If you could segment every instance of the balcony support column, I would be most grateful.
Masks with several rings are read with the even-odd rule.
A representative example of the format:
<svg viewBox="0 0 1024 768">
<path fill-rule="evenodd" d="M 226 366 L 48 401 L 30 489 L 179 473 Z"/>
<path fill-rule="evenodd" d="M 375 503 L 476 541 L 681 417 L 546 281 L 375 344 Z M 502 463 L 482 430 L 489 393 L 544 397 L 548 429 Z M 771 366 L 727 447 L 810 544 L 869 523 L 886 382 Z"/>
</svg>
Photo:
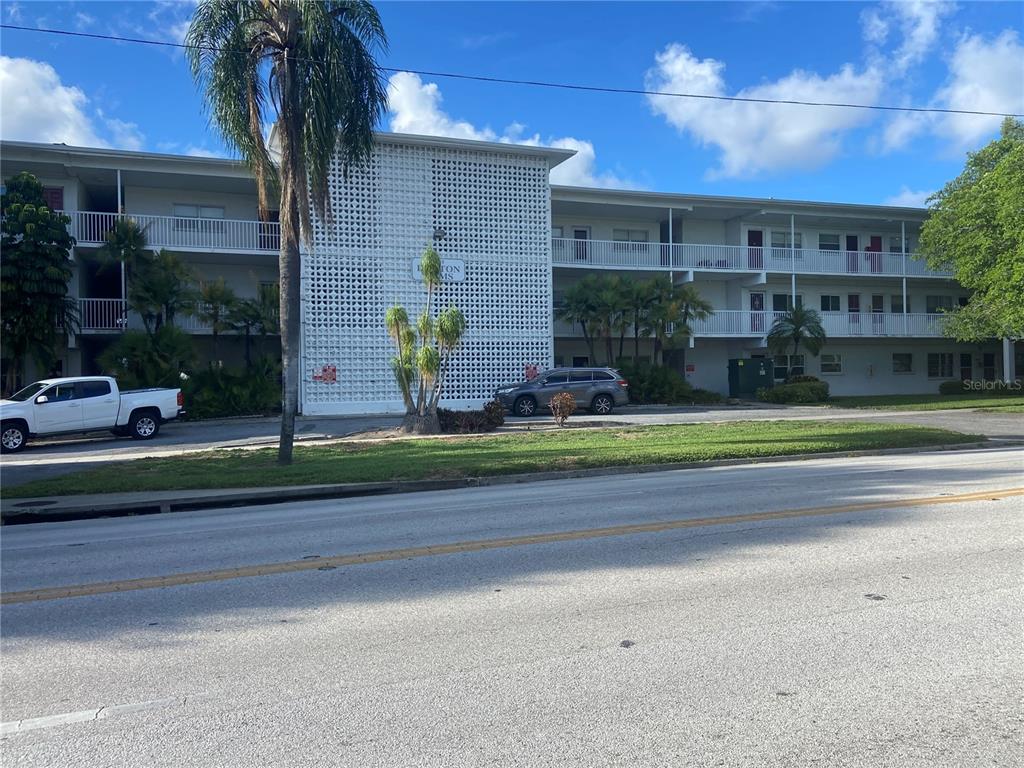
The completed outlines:
<svg viewBox="0 0 1024 768">
<path fill-rule="evenodd" d="M 668 209 L 668 239 L 669 245 L 668 250 L 670 273 L 670 283 L 674 285 L 674 272 L 672 268 L 674 265 L 673 240 L 673 210 L 670 206 Z"/>
<path fill-rule="evenodd" d="M 116 169 L 116 175 L 117 197 L 117 213 L 118 217 L 123 214 L 122 181 L 121 169 Z M 126 302 L 126 263 L 122 260 L 120 267 L 122 300 Z"/>
<path fill-rule="evenodd" d="M 796 308 L 797 295 L 796 290 L 796 283 L 795 226 L 795 214 L 790 214 L 791 224 L 791 302 L 792 308 Z"/>
<path fill-rule="evenodd" d="M 1014 340 L 1009 338 L 1002 339 L 1003 353 L 1003 381 L 1007 384 L 1011 384 L 1015 381 L 1016 377 L 1014 353 Z"/>
</svg>

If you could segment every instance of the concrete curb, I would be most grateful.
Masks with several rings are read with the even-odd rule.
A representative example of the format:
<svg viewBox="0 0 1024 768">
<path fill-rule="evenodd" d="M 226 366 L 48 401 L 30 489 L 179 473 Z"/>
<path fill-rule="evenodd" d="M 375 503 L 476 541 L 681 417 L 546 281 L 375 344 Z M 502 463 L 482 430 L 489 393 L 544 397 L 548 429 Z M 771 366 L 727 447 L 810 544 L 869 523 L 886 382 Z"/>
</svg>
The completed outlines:
<svg viewBox="0 0 1024 768">
<path fill-rule="evenodd" d="M 81 520 L 130 515 L 163 513 L 223 507 L 265 505 L 293 501 L 334 499 L 515 484 L 545 481 L 730 466 L 822 459 L 895 455 L 957 450 L 974 450 L 994 447 L 991 441 L 903 448 L 799 454 L 754 458 L 723 459 L 706 461 L 617 466 L 440 480 L 395 481 L 199 491 L 170 492 L 138 494 L 139 498 L 117 499 L 129 494 L 85 497 L 71 496 L 12 500 L 0 509 L 0 521 L 4 525 Z"/>
</svg>

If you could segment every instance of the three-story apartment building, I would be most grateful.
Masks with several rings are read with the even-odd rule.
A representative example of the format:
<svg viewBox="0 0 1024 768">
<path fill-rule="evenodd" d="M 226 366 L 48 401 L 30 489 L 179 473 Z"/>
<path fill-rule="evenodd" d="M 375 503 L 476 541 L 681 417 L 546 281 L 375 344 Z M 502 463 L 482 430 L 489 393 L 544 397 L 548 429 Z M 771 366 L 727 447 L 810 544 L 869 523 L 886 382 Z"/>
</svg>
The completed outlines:
<svg viewBox="0 0 1024 768">
<path fill-rule="evenodd" d="M 913 253 L 925 210 L 893 207 L 619 191 L 549 186 L 549 169 L 572 155 L 563 150 L 381 133 L 371 164 L 346 177 L 337 168 L 331 179 L 331 218 L 316 223 L 303 259 L 302 408 L 306 413 L 349 413 L 395 410 L 402 405 L 390 373 L 391 346 L 382 324 L 385 307 L 397 302 L 418 313 L 423 295 L 414 267 L 426 243 L 433 243 L 446 262 L 439 302 L 457 304 L 468 317 L 468 333 L 455 363 L 449 401 L 457 406 L 479 403 L 500 383 L 521 378 L 526 366 L 605 364 L 591 359 L 579 327 L 557 319 L 555 309 L 565 291 L 588 274 L 618 274 L 640 279 L 658 274 L 695 287 L 716 309 L 708 319 L 695 322 L 687 340 L 686 376 L 693 385 L 728 394 L 728 360 L 767 357 L 781 379 L 791 367 L 826 379 L 835 394 L 935 392 L 945 380 L 1012 378 L 1021 361 L 1011 342 L 957 343 L 942 335 L 942 313 L 966 301 L 967 293 L 947 274 L 930 271 Z M 97 355 L 126 329 L 139 325 L 127 308 L 125 275 L 100 266 L 94 255 L 117 216 L 131 217 L 144 226 L 150 246 L 179 252 L 202 281 L 223 277 L 240 297 L 255 296 L 261 283 L 275 283 L 279 230 L 273 214 L 260 221 L 254 181 L 245 166 L 235 161 L 14 142 L 2 143 L 2 178 L 27 169 L 44 183 L 49 204 L 71 216 L 76 270 L 71 290 L 81 308 L 81 331 L 70 340 L 61 363 L 64 373 L 99 373 Z M 829 339 L 820 357 L 773 357 L 765 337 L 777 314 L 792 303 L 819 310 Z M 210 357 L 209 330 L 192 314 L 176 323 L 194 335 L 201 353 Z M 240 344 L 223 356 L 227 365 L 241 360 Z M 651 358 L 653 342 L 644 338 L 640 358 Z"/>
</svg>

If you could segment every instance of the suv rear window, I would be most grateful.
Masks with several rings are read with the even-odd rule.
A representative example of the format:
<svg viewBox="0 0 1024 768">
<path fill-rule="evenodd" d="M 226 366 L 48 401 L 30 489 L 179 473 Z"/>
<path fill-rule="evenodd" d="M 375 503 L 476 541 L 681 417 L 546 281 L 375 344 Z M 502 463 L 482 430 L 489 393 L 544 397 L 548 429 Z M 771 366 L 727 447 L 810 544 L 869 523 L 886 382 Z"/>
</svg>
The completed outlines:
<svg viewBox="0 0 1024 768">
<path fill-rule="evenodd" d="M 565 374 L 556 374 L 548 377 L 545 381 L 546 384 L 555 384 L 566 383 L 568 380 L 568 376 Z"/>
<path fill-rule="evenodd" d="M 609 373 L 601 371 L 597 371 L 599 372 L 595 372 L 593 377 L 595 381 L 608 381 L 615 380 L 615 376 Z"/>
</svg>

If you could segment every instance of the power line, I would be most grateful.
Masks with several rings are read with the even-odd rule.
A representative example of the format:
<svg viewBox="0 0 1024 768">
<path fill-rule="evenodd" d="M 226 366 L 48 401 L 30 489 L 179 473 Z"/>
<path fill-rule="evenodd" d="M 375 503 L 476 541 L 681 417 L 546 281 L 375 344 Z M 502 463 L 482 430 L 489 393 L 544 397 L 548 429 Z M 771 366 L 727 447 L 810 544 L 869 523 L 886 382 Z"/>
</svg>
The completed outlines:
<svg viewBox="0 0 1024 768">
<path fill-rule="evenodd" d="M 918 107 L 760 98 L 658 91 L 642 89 L 622 88 L 506 78 L 390 67 L 379 67 L 383 71 L 394 73 L 407 72 L 421 76 L 481 82 L 589 92 L 681 98 L 733 102 L 855 109 L 883 111 L 987 116 L 1024 118 L 1024 114 L 930 107 Z M 183 43 L 144 39 L 58 29 L 39 28 L 8 24 L 0 24 L 0 29 L 4 29 L 117 42 L 181 49 L 188 49 L 194 47 Z M 219 52 L 224 49 L 203 46 L 202 50 Z M 249 52 L 236 51 L 241 54 Z"/>
</svg>

